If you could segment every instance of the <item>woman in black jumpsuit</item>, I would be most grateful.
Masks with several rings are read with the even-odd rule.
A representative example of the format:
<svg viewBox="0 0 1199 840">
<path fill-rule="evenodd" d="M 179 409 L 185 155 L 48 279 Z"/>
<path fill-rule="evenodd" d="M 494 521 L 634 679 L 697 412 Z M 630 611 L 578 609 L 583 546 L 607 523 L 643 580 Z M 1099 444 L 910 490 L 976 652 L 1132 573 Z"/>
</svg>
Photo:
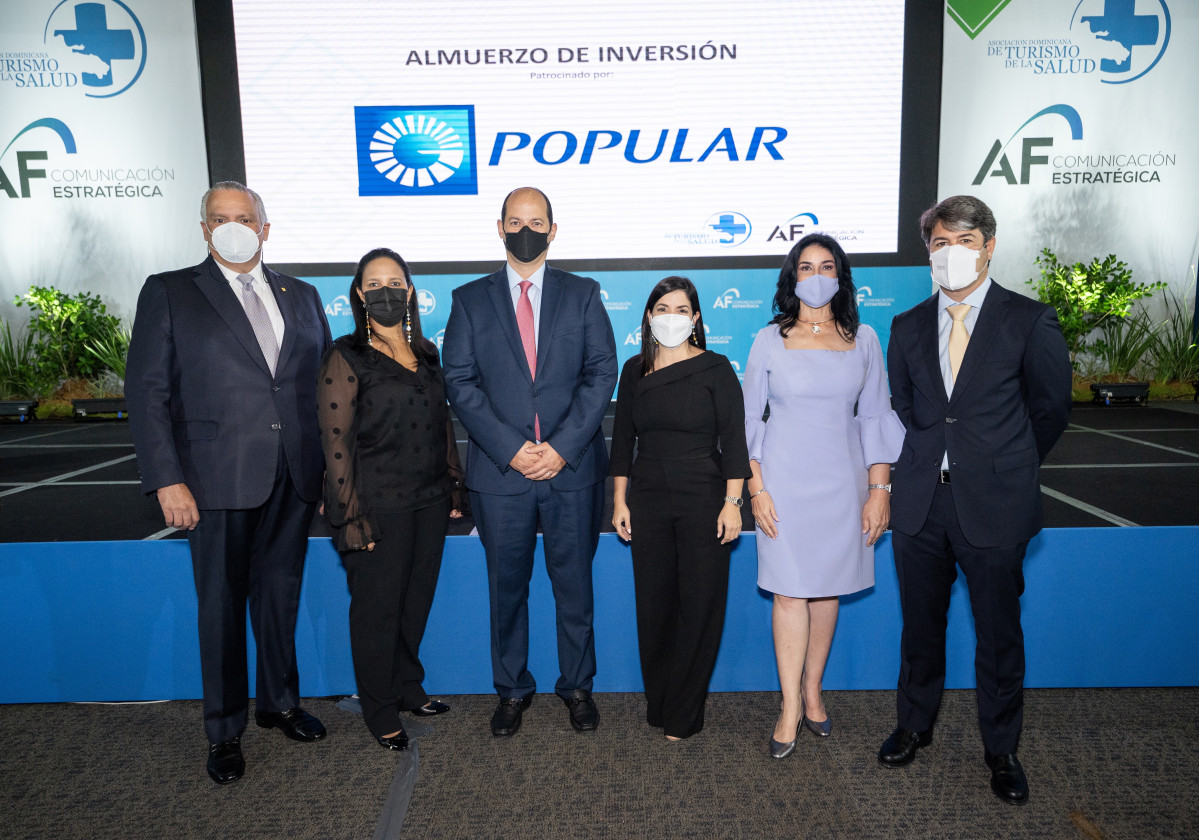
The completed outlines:
<svg viewBox="0 0 1199 840">
<path fill-rule="evenodd" d="M 614 525 L 621 538 L 631 540 L 640 656 L 647 703 L 647 721 L 675 741 L 703 730 L 705 697 L 720 645 L 726 605 L 731 543 L 740 534 L 742 484 L 750 474 L 744 427 L 743 401 L 739 382 L 726 356 L 706 351 L 696 287 L 684 277 L 667 277 L 652 290 L 642 320 L 642 353 L 625 363 L 618 388 L 610 471 L 614 479 Z"/>
<path fill-rule="evenodd" d="M 349 294 L 356 331 L 338 339 L 326 354 L 318 380 L 318 415 L 326 464 L 325 515 L 336 531 L 335 543 L 343 559 L 351 592 L 350 631 L 354 669 L 365 724 L 383 747 L 404 750 L 408 741 L 398 712 L 432 715 L 449 711 L 449 706 L 429 698 L 422 687 L 424 672 L 418 654 L 437 584 L 448 519 L 461 514 L 461 472 L 435 345 L 422 337 L 409 269 L 400 256 L 389 249 L 375 249 L 361 259 Z"/>
</svg>

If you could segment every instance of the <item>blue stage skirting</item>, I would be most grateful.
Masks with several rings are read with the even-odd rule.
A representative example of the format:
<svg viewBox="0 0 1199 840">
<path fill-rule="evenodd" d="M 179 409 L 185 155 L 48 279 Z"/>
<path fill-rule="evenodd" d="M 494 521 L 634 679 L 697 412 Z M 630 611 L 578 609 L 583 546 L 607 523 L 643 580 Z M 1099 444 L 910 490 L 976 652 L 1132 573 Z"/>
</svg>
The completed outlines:
<svg viewBox="0 0 1199 840">
<path fill-rule="evenodd" d="M 0 544 L 0 702 L 110 701 L 197 698 L 201 695 L 194 589 L 187 543 L 179 541 Z M 1199 599 L 1199 527 L 1064 529 L 1045 530 L 1031 545 L 1025 565 L 1027 590 L 1023 600 L 1028 687 L 1167 686 L 1199 684 L 1199 624 L 1193 614 Z M 486 569 L 482 547 L 474 537 L 450 537 L 422 655 L 427 671 L 426 688 L 431 694 L 491 693 Z M 889 537 L 884 537 L 876 554 L 877 584 L 873 589 L 843 599 L 840 620 L 825 680 L 826 689 L 889 689 L 896 683 L 901 619 Z M 329 540 L 311 540 L 297 633 L 302 693 L 308 697 L 354 692 L 347 620 L 349 596 L 339 559 Z M 770 628 L 770 598 L 756 588 L 756 543 L 744 537 L 734 551 L 727 618 L 719 661 L 711 686 L 714 691 L 778 690 Z M 640 691 L 630 550 L 611 534 L 602 536 L 595 566 L 596 691 Z M 540 553 L 530 593 L 530 668 L 543 690 L 550 691 L 557 676 L 553 604 Z M 947 687 L 972 687 L 974 635 L 964 580 L 959 576 L 949 617 Z"/>
</svg>

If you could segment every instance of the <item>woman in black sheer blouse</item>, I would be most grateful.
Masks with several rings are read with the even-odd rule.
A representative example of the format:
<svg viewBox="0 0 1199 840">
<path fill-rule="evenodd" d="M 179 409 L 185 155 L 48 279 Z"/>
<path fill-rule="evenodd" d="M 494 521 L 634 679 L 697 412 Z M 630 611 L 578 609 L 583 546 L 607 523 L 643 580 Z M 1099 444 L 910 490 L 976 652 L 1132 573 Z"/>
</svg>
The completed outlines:
<svg viewBox="0 0 1199 840">
<path fill-rule="evenodd" d="M 723 630 L 732 541 L 740 534 L 743 482 L 750 475 L 741 387 L 727 357 L 705 350 L 704 330 L 696 288 L 686 277 L 668 277 L 658 283 L 649 296 L 642 323 L 642 352 L 625 363 L 619 383 L 609 472 L 614 478 L 614 525 L 619 536 L 631 541 L 640 657 L 650 726 L 663 728 L 666 738 L 676 741 L 702 731 L 707 692 Z"/>
<path fill-rule="evenodd" d="M 418 656 L 437 581 L 449 517 L 461 517 L 461 471 L 444 391 L 436 347 L 422 336 L 409 268 L 396 252 L 380 247 L 361 258 L 349 294 L 356 330 L 336 341 L 324 359 L 318 381 L 318 410 L 326 468 L 324 513 L 336 532 L 335 543 L 344 561 L 351 593 L 350 634 L 356 680 L 365 724 L 383 747 L 403 750 L 409 742 L 398 712 L 432 715 L 450 711 L 448 706 L 427 696 L 422 686 L 424 671 Z"/>
</svg>

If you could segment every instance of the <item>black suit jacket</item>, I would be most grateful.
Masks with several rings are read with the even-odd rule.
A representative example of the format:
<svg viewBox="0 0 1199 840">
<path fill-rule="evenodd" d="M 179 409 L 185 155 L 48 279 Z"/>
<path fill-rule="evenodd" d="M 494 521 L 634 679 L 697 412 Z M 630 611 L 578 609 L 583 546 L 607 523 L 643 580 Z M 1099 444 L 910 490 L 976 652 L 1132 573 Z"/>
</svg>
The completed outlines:
<svg viewBox="0 0 1199 840">
<path fill-rule="evenodd" d="M 951 397 L 946 396 L 938 356 L 937 294 L 894 318 L 888 351 L 888 365 L 893 407 L 907 429 L 903 450 L 895 466 L 891 511 L 893 528 L 907 534 L 919 533 L 928 515 L 944 454 L 948 452 L 952 492 L 960 527 L 968 542 L 980 548 L 1014 544 L 1032 538 L 1042 525 L 1038 467 L 1066 427 L 1071 406 L 1071 364 L 1055 311 L 1049 306 L 1007 290 L 993 282 L 978 315 Z"/>
<path fill-rule="evenodd" d="M 280 437 L 296 491 L 308 502 L 320 498 L 324 465 L 317 423 L 315 385 L 321 357 L 331 342 L 323 308 L 315 287 L 262 266 L 283 316 L 284 334 L 273 379 L 247 316 L 233 289 L 211 256 L 198 266 L 148 277 L 139 297 L 128 357 L 125 388 L 143 492 L 185 482 L 201 509 L 250 509 L 265 503 L 275 480 Z"/>
</svg>

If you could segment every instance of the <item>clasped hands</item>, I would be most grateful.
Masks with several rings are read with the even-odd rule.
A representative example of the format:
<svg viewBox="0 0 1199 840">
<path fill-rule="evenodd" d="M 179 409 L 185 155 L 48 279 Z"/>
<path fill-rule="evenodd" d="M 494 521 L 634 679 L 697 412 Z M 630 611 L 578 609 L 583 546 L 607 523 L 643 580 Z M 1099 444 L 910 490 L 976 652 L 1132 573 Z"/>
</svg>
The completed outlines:
<svg viewBox="0 0 1199 840">
<path fill-rule="evenodd" d="M 515 469 L 528 479 L 538 481 L 552 478 L 560 472 L 566 463 L 548 442 L 534 443 L 530 441 L 525 443 L 509 462 L 511 467 Z"/>
</svg>

